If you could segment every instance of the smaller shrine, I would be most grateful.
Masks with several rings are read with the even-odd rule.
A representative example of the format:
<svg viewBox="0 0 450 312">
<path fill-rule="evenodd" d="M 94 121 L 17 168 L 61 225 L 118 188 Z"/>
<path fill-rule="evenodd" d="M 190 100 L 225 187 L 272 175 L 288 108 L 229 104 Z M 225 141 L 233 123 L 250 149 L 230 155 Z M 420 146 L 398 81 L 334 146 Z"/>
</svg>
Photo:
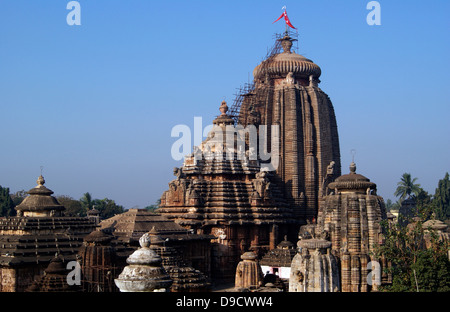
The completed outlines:
<svg viewBox="0 0 450 312">
<path fill-rule="evenodd" d="M 170 292 L 206 292 L 210 290 L 211 286 L 210 280 L 205 274 L 190 266 L 183 260 L 182 253 L 180 249 L 167 244 L 167 240 L 164 240 L 154 226 L 149 233 L 151 243 L 150 248 L 154 250 L 162 259 L 163 266 L 169 275 L 173 282 L 170 288 Z"/>
<path fill-rule="evenodd" d="M 82 271 L 82 287 L 84 292 L 114 292 L 119 290 L 114 283 L 114 278 L 116 278 L 119 273 L 119 269 L 123 268 L 126 264 L 117 256 L 115 248 L 110 244 L 114 236 L 101 230 L 95 230 L 85 237 L 83 243 L 78 252 L 79 260 Z"/>
<path fill-rule="evenodd" d="M 64 262 L 75 260 L 79 248 L 83 242 L 83 238 L 95 229 L 95 224 L 86 217 L 64 217 L 64 208 L 53 195 L 53 191 L 45 187 L 45 178 L 41 175 L 37 180 L 37 186 L 28 191 L 28 195 L 16 208 L 18 216 L 1 218 L 0 223 L 0 291 L 5 292 L 25 291 L 37 277 L 41 276 L 57 253 Z"/>
<path fill-rule="evenodd" d="M 271 250 L 266 253 L 260 261 L 261 268 L 264 274 L 272 274 L 277 275 L 281 279 L 286 281 L 290 278 L 291 268 L 291 263 L 296 253 L 295 246 L 294 244 L 287 240 L 287 236 L 285 236 L 283 241 L 278 244 L 276 249 Z"/>
<path fill-rule="evenodd" d="M 61 257 L 56 255 L 51 261 L 48 267 L 44 270 L 44 274 L 36 279 L 31 286 L 26 289 L 26 292 L 77 292 L 81 291 L 81 287 L 75 284 L 70 286 L 67 281 L 67 277 L 70 272 L 67 268 Z"/>
<path fill-rule="evenodd" d="M 353 161 L 350 165 L 350 172 L 339 177 L 328 185 L 329 192 L 322 199 L 314 232 L 317 233 L 317 237 L 331 242 L 331 251 L 340 261 L 341 287 L 343 292 L 366 292 L 377 289 L 378 285 L 369 285 L 366 280 L 369 273 L 368 265 L 374 260 L 384 269 L 387 265 L 384 259 L 378 259 L 374 257 L 375 246 L 383 243 L 381 221 L 387 219 L 383 198 L 377 195 L 376 185 L 363 175 L 356 173 L 356 165 Z M 383 279 L 387 281 L 387 276 L 384 272 Z"/>
<path fill-rule="evenodd" d="M 291 267 L 291 273 L 289 281 L 289 292 L 336 292 L 340 291 L 340 283 L 338 261 L 336 257 L 331 254 L 331 242 L 321 239 L 310 238 L 298 241 L 298 253 L 294 256 Z"/>
<path fill-rule="evenodd" d="M 257 260 L 257 255 L 253 252 L 245 252 L 241 257 L 242 261 L 238 263 L 236 270 L 235 287 L 237 289 L 243 288 L 254 289 L 259 287 L 262 285 L 264 276 L 260 266 Z"/>
<path fill-rule="evenodd" d="M 162 265 L 162 259 L 154 250 L 150 248 L 150 236 L 146 233 L 139 240 L 140 247 L 127 258 L 128 265 L 123 269 L 122 273 L 115 279 L 115 283 L 121 292 L 167 292 L 172 284 L 172 280 Z"/>
<path fill-rule="evenodd" d="M 125 212 L 101 221 L 99 225 L 102 230 L 106 233 L 110 233 L 113 237 L 110 243 L 114 248 L 120 264 L 124 263 L 126 258 L 134 251 L 138 248 L 140 237 L 145 234 L 151 232 L 158 235 L 163 242 L 162 250 L 170 250 L 176 252 L 183 262 L 186 265 L 200 271 L 210 277 L 211 267 L 211 243 L 212 235 L 200 234 L 193 233 L 163 215 L 142 209 L 130 209 Z"/>
</svg>

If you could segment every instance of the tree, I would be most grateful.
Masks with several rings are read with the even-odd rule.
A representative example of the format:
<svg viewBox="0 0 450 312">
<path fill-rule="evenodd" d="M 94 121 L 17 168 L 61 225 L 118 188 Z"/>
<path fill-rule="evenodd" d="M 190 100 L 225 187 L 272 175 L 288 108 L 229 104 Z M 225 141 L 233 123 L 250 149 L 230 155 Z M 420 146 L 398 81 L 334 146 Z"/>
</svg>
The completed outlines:
<svg viewBox="0 0 450 312">
<path fill-rule="evenodd" d="M 106 198 L 102 199 L 93 199 L 92 204 L 99 213 L 101 219 L 106 219 L 112 217 L 117 214 L 124 213 L 124 209 L 122 205 L 118 205 L 114 202 L 116 201 Z"/>
<path fill-rule="evenodd" d="M 87 192 L 83 194 L 83 195 L 80 199 L 81 204 L 83 208 L 84 208 L 86 212 L 91 209 L 92 209 L 93 205 L 92 197 L 90 193 L 88 192 Z"/>
<path fill-rule="evenodd" d="M 3 216 L 13 216 L 15 215 L 14 204 L 12 199 L 11 198 L 9 188 L 4 188 L 0 186 L 0 215 Z"/>
<path fill-rule="evenodd" d="M 401 205 L 399 202 L 395 202 L 395 204 L 391 199 L 387 199 L 385 203 L 386 211 L 399 210 L 399 209 Z"/>
<path fill-rule="evenodd" d="M 411 174 L 409 173 L 404 173 L 401 178 L 400 182 L 397 183 L 397 188 L 394 194 L 394 195 L 398 197 L 400 196 L 400 201 L 403 201 L 406 197 L 410 198 L 412 194 L 417 196 L 419 194 L 420 190 L 420 184 L 414 184 L 417 180 L 417 178 L 412 179 Z"/>
<path fill-rule="evenodd" d="M 408 226 L 403 226 L 398 223 L 394 224 L 390 224 L 386 221 L 382 221 L 384 237 L 384 243 L 375 247 L 377 257 L 384 256 L 391 265 L 391 267 L 386 269 L 388 273 L 392 274 L 392 285 L 382 287 L 381 290 L 398 292 L 401 291 L 450 291 L 450 261 L 448 258 L 447 253 L 449 246 L 448 242 L 439 238 L 438 234 L 432 228 L 424 229 L 423 223 L 430 214 L 430 206 L 422 209 L 415 216 L 414 221 L 410 221 Z M 424 244 L 428 240 L 428 247 Z"/>
<path fill-rule="evenodd" d="M 14 206 L 18 206 L 27 196 L 28 195 L 27 191 L 23 190 L 19 191 L 18 191 L 12 194 L 11 195 L 11 199 L 13 200 Z"/>
<path fill-rule="evenodd" d="M 56 197 L 59 203 L 65 207 L 65 214 L 66 216 L 77 217 L 82 217 L 86 216 L 86 211 L 83 207 L 82 203 L 78 200 L 76 200 L 69 196 L 61 195 Z"/>
<path fill-rule="evenodd" d="M 432 202 L 437 218 L 443 221 L 450 218 L 450 182 L 449 175 L 448 171 L 445 175 L 444 179 L 439 180 Z"/>
</svg>

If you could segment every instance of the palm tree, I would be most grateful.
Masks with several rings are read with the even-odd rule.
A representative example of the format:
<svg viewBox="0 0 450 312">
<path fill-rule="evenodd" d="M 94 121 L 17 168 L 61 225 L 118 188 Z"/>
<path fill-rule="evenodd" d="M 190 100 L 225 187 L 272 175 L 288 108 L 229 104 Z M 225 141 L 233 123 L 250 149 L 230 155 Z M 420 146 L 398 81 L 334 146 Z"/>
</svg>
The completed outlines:
<svg viewBox="0 0 450 312">
<path fill-rule="evenodd" d="M 80 201 L 83 207 L 86 211 L 88 211 L 92 208 L 93 204 L 92 197 L 90 193 L 88 192 L 86 193 L 84 193 L 82 198 L 80 198 Z"/>
<path fill-rule="evenodd" d="M 406 197 L 410 198 L 412 194 L 417 196 L 419 193 L 421 189 L 420 184 L 415 184 L 417 178 L 412 178 L 410 173 L 404 173 L 401 178 L 400 182 L 397 183 L 397 188 L 394 194 L 396 197 L 400 196 L 400 201 L 403 201 Z"/>
</svg>

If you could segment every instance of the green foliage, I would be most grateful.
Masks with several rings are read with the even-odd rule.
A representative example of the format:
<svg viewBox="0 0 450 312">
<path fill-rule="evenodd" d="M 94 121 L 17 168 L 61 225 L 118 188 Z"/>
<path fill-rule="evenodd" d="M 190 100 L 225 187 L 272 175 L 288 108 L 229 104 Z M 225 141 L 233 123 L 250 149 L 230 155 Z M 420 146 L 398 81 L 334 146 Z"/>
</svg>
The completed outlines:
<svg viewBox="0 0 450 312">
<path fill-rule="evenodd" d="M 86 192 L 78 201 L 69 196 L 63 195 L 55 196 L 59 203 L 65 207 L 65 216 L 73 216 L 82 217 L 86 216 L 89 209 L 96 208 L 100 213 L 100 219 L 106 219 L 124 212 L 124 207 L 115 203 L 115 201 L 107 198 L 101 199 L 93 199 L 90 193 Z M 9 188 L 4 188 L 0 186 L 0 216 L 12 216 L 16 214 L 14 207 L 20 204 L 27 195 L 28 195 L 26 191 L 20 191 L 10 195 L 9 192 Z M 155 210 L 159 204 L 154 205 Z"/>
<path fill-rule="evenodd" d="M 82 217 L 86 216 L 86 210 L 83 206 L 81 202 L 81 201 L 73 199 L 73 198 L 69 196 L 62 195 L 56 197 L 59 203 L 65 207 L 65 216 L 78 217 Z"/>
<path fill-rule="evenodd" d="M 102 219 L 106 219 L 112 217 L 117 214 L 123 213 L 125 211 L 124 210 L 123 206 L 119 205 L 116 204 L 115 201 L 107 198 L 103 199 L 96 199 L 92 200 L 92 207 L 99 211 L 101 220 Z"/>
<path fill-rule="evenodd" d="M 90 193 L 86 192 L 82 196 L 79 201 L 81 204 L 85 212 L 94 208 L 99 211 L 100 217 L 101 219 L 105 219 L 109 218 L 113 216 L 124 212 L 123 206 L 115 204 L 115 201 L 107 198 L 101 199 L 93 199 Z"/>
<path fill-rule="evenodd" d="M 82 196 L 79 201 L 80 201 L 83 208 L 87 211 L 91 209 L 92 209 L 93 205 L 91 193 L 87 192 L 83 194 L 83 198 Z"/>
<path fill-rule="evenodd" d="M 401 178 L 401 181 L 397 183 L 397 188 L 394 194 L 394 195 L 398 197 L 400 196 L 400 201 L 404 200 L 408 195 L 409 198 L 412 194 L 417 196 L 420 191 L 420 184 L 414 184 L 417 180 L 417 178 L 412 178 L 410 173 L 404 173 Z"/>
<path fill-rule="evenodd" d="M 12 199 L 11 198 L 9 188 L 4 188 L 0 186 L 0 216 L 11 216 L 15 215 L 14 204 Z"/>
<path fill-rule="evenodd" d="M 65 206 L 66 210 L 65 214 L 69 216 L 86 216 L 88 211 L 95 208 L 99 213 L 100 219 L 105 219 L 109 218 L 113 216 L 124 212 L 124 207 L 115 203 L 115 201 L 107 198 L 101 199 L 93 199 L 91 194 L 87 192 L 78 200 L 74 200 L 73 198 L 66 196 L 59 196 L 58 200 L 61 204 Z"/>
<path fill-rule="evenodd" d="M 450 184 L 449 173 L 446 173 L 444 179 L 439 180 L 432 202 L 434 209 L 437 218 L 443 221 L 449 219 L 450 219 Z"/>
<path fill-rule="evenodd" d="M 391 199 L 387 199 L 385 203 L 386 211 L 399 210 L 401 205 L 399 201 L 398 201 L 394 203 Z"/>
<path fill-rule="evenodd" d="M 16 206 L 20 204 L 24 199 L 24 198 L 28 196 L 27 191 L 23 190 L 19 191 L 15 192 L 17 193 L 11 194 L 11 199 L 13 200 L 14 206 Z"/>
<path fill-rule="evenodd" d="M 418 287 L 419 291 L 446 292 L 450 291 L 450 262 L 444 253 L 437 253 L 433 250 L 427 249 L 419 252 L 415 263 L 411 265 L 411 268 L 415 274 L 415 281 L 417 278 L 416 290 Z M 412 284 L 413 280 L 409 283 Z"/>
<path fill-rule="evenodd" d="M 407 291 L 411 292 L 416 291 L 450 291 L 450 262 L 448 258 L 447 253 L 449 246 L 448 242 L 440 239 L 435 231 L 430 228 L 424 229 L 423 224 L 430 215 L 430 206 L 420 208 L 418 213 L 414 219 L 409 219 L 409 226 L 403 226 L 398 223 L 394 224 L 390 224 L 386 221 L 382 222 L 385 241 L 383 245 L 376 247 L 376 255 L 380 258 L 382 254 L 392 266 L 385 270 L 393 275 L 393 283 L 389 286 L 383 286 L 381 290 L 388 291 L 402 292 Z M 425 245 L 428 241 L 428 247 Z"/>
</svg>

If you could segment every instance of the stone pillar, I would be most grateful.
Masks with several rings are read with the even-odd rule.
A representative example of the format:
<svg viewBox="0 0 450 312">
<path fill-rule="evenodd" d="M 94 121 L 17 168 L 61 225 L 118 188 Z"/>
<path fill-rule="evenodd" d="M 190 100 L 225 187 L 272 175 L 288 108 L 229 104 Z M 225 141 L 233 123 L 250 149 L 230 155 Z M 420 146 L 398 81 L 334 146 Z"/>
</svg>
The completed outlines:
<svg viewBox="0 0 450 312">
<path fill-rule="evenodd" d="M 162 266 L 162 259 L 156 252 L 149 248 L 150 244 L 150 235 L 147 233 L 141 237 L 139 241 L 141 248 L 140 248 L 128 257 L 127 262 L 129 265 L 125 267 L 121 274 L 115 279 L 115 283 L 121 292 L 167 292 L 172 283 L 170 277 Z"/>
<path fill-rule="evenodd" d="M 260 266 L 256 260 L 258 256 L 253 252 L 245 252 L 241 257 L 242 261 L 238 263 L 236 271 L 235 288 L 256 288 L 260 286 L 262 282 L 263 278 L 263 273 Z"/>
</svg>

